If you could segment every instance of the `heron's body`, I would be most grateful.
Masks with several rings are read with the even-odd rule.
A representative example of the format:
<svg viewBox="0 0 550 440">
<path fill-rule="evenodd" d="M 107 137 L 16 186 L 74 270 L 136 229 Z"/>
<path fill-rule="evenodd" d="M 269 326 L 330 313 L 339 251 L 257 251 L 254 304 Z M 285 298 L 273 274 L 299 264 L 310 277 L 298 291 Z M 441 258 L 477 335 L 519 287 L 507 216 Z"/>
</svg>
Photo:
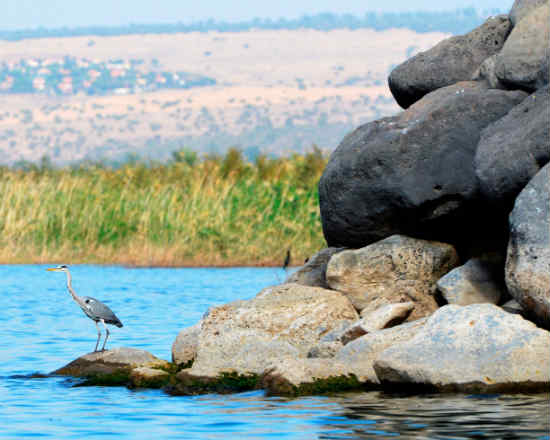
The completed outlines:
<svg viewBox="0 0 550 440">
<path fill-rule="evenodd" d="M 98 351 L 97 350 L 101 336 L 101 332 L 98 323 L 102 323 L 106 332 L 106 336 L 103 344 L 102 351 L 105 349 L 106 342 L 110 333 L 105 324 L 110 324 L 119 327 L 123 327 L 123 324 L 107 305 L 96 299 L 88 296 L 78 296 L 72 288 L 72 280 L 71 275 L 67 266 L 63 265 L 56 268 L 46 269 L 49 271 L 65 272 L 67 276 L 67 288 L 73 299 L 80 307 L 86 315 L 95 322 L 98 332 L 98 337 L 94 351 Z"/>
</svg>

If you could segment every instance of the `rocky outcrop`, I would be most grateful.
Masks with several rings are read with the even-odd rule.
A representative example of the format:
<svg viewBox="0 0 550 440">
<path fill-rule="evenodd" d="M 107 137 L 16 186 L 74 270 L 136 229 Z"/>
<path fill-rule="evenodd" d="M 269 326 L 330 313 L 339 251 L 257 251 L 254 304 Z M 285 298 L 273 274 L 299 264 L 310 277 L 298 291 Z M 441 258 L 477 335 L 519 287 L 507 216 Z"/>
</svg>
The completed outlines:
<svg viewBox="0 0 550 440">
<path fill-rule="evenodd" d="M 470 79 L 475 71 L 484 60 L 499 51 L 503 45 L 511 29 L 511 24 L 507 16 L 490 17 L 484 24 L 465 35 L 452 37 L 443 41 L 427 51 L 420 53 L 401 64 L 392 71 L 388 80 L 390 89 L 398 104 L 403 108 L 407 108 L 427 94 L 437 89 L 462 81 L 466 81 Z"/>
<path fill-rule="evenodd" d="M 550 87 L 546 86 L 532 94 L 510 111 L 507 115 L 490 125 L 482 132 L 475 158 L 475 171 L 480 183 L 480 188 L 485 199 L 489 201 L 494 205 L 503 205 L 502 209 L 507 212 L 511 209 L 514 200 L 521 190 L 529 181 L 550 159 Z"/>
<path fill-rule="evenodd" d="M 479 140 L 481 131 L 489 124 L 499 119 L 527 96 L 524 92 L 488 89 L 480 83 L 466 82 L 436 90 L 399 115 L 365 124 L 346 136 L 331 156 L 319 184 L 319 201 L 324 235 L 329 245 L 359 248 L 397 233 L 453 243 L 480 242 L 483 237 L 495 234 L 495 222 L 491 220 L 491 214 L 479 201 L 478 181 L 474 171 L 475 148 Z"/>
<path fill-rule="evenodd" d="M 341 293 L 325 289 L 295 284 L 284 284 L 262 290 L 255 298 L 245 301 L 238 301 L 210 309 L 207 315 L 203 318 L 196 358 L 191 369 L 185 373 L 191 377 L 216 377 L 222 372 L 235 372 L 241 374 L 262 373 L 269 362 L 286 357 L 297 358 L 306 357 L 310 349 L 319 342 L 321 337 L 329 332 L 342 321 L 359 319 L 357 313 L 347 298 Z"/>
<path fill-rule="evenodd" d="M 516 200 L 514 208 L 510 216 L 510 237 L 506 262 L 505 274 L 507 287 L 510 293 L 518 302 L 537 322 L 545 327 L 550 329 L 550 163 L 540 170 L 520 194 Z"/>
<path fill-rule="evenodd" d="M 497 57 L 495 71 L 500 82 L 509 88 L 520 88 L 531 92 L 549 83 L 550 41 L 550 2 L 545 3 L 532 9 L 516 24 Z"/>
<path fill-rule="evenodd" d="M 387 386 L 420 386 L 444 391 L 489 392 L 550 389 L 550 333 L 537 327 L 532 323 L 520 317 L 506 312 L 494 305 L 478 304 L 463 307 L 452 305 L 444 306 L 428 319 L 426 323 L 411 340 L 392 346 L 381 353 L 374 363 L 374 369 L 381 382 Z"/>
<path fill-rule="evenodd" d="M 309 259 L 307 263 L 287 278 L 286 283 L 295 283 L 303 285 L 313 286 L 325 288 L 329 288 L 329 287 L 326 281 L 326 269 L 328 262 L 333 255 L 345 249 L 343 248 L 325 248 L 320 251 Z"/>
<path fill-rule="evenodd" d="M 110 374 L 118 372 L 122 370 L 127 371 L 140 367 L 159 368 L 169 366 L 168 362 L 154 356 L 147 351 L 133 348 L 123 347 L 97 352 L 92 352 L 80 357 L 61 368 L 51 373 L 53 375 L 58 375 L 78 377 L 83 377 L 96 374 Z"/>
<path fill-rule="evenodd" d="M 466 305 L 482 303 L 498 304 L 507 294 L 503 278 L 504 270 L 504 260 L 498 258 L 474 258 L 467 261 L 467 263 L 450 271 L 437 282 L 437 288 L 441 292 L 447 303 L 465 306 Z"/>
<path fill-rule="evenodd" d="M 332 257 L 327 268 L 327 281 L 332 288 L 345 294 L 359 311 L 364 314 L 371 312 L 385 305 L 413 301 L 414 309 L 408 319 L 413 320 L 433 313 L 438 307 L 434 297 L 437 280 L 458 264 L 458 256 L 454 248 L 447 244 L 415 239 L 403 236 L 396 235 L 357 250 L 346 250 Z"/>
<path fill-rule="evenodd" d="M 184 365 L 190 363 L 195 359 L 197 350 L 199 335 L 201 328 L 201 321 L 193 326 L 181 330 L 174 342 L 172 346 L 172 362 L 178 365 Z"/>
</svg>

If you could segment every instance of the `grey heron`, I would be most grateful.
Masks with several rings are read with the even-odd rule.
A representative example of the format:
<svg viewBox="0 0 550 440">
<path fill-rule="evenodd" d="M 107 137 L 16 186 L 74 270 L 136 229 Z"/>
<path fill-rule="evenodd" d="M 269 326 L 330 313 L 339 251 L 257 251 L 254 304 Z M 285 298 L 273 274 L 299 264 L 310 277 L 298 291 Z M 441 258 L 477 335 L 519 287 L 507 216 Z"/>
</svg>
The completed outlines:
<svg viewBox="0 0 550 440">
<path fill-rule="evenodd" d="M 111 310 L 111 309 L 100 301 L 94 298 L 86 296 L 79 297 L 72 288 L 72 280 L 69 268 L 65 265 L 61 265 L 54 268 L 48 268 L 47 271 L 61 272 L 65 272 L 67 276 L 67 288 L 73 299 L 80 307 L 86 315 L 95 322 L 98 333 L 98 337 L 94 351 L 97 352 L 97 351 L 101 336 L 101 331 L 99 325 L 101 322 L 106 332 L 106 334 L 101 351 L 104 351 L 106 343 L 110 333 L 105 324 L 111 324 L 119 327 L 123 327 L 122 323 L 118 318 Z"/>
</svg>

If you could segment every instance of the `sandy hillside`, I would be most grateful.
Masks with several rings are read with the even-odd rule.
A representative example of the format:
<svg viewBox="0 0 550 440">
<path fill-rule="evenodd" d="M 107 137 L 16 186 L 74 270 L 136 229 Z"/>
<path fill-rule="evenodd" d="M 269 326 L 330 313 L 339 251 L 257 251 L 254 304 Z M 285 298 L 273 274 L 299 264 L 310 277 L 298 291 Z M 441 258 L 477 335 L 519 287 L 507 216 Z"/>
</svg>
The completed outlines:
<svg viewBox="0 0 550 440">
<path fill-rule="evenodd" d="M 0 42 L 0 59 L 5 62 L 36 58 L 61 58 L 66 55 L 94 60 L 141 59 L 145 70 L 183 71 L 213 77 L 218 85 L 184 90 L 168 90 L 120 96 L 90 96 L 0 95 L 0 145 L 3 163 L 12 163 L 18 159 L 36 160 L 46 154 L 59 163 L 86 158 L 120 158 L 130 151 L 156 158 L 165 158 L 175 149 L 186 147 L 209 151 L 223 150 L 233 145 L 276 153 L 306 149 L 314 143 L 328 149 L 334 148 L 345 133 L 360 123 L 399 111 L 386 86 L 387 75 L 391 68 L 416 52 L 429 48 L 448 35 L 440 33 L 419 34 L 403 29 L 378 32 L 364 29 L 323 32 L 310 30 L 288 31 L 254 31 L 238 33 L 199 33 L 111 37 L 88 37 L 26 40 L 18 42 Z"/>
</svg>

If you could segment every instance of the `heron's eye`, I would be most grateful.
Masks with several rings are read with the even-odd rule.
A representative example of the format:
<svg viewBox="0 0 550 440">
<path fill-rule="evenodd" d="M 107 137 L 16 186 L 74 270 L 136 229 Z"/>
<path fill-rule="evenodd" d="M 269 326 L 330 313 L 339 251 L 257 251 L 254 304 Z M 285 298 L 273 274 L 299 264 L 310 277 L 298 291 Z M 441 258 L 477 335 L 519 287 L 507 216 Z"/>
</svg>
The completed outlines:
<svg viewBox="0 0 550 440">
<path fill-rule="evenodd" d="M 88 303 L 86 304 L 90 303 L 90 300 L 86 299 L 88 300 L 85 300 L 85 303 Z"/>
</svg>

